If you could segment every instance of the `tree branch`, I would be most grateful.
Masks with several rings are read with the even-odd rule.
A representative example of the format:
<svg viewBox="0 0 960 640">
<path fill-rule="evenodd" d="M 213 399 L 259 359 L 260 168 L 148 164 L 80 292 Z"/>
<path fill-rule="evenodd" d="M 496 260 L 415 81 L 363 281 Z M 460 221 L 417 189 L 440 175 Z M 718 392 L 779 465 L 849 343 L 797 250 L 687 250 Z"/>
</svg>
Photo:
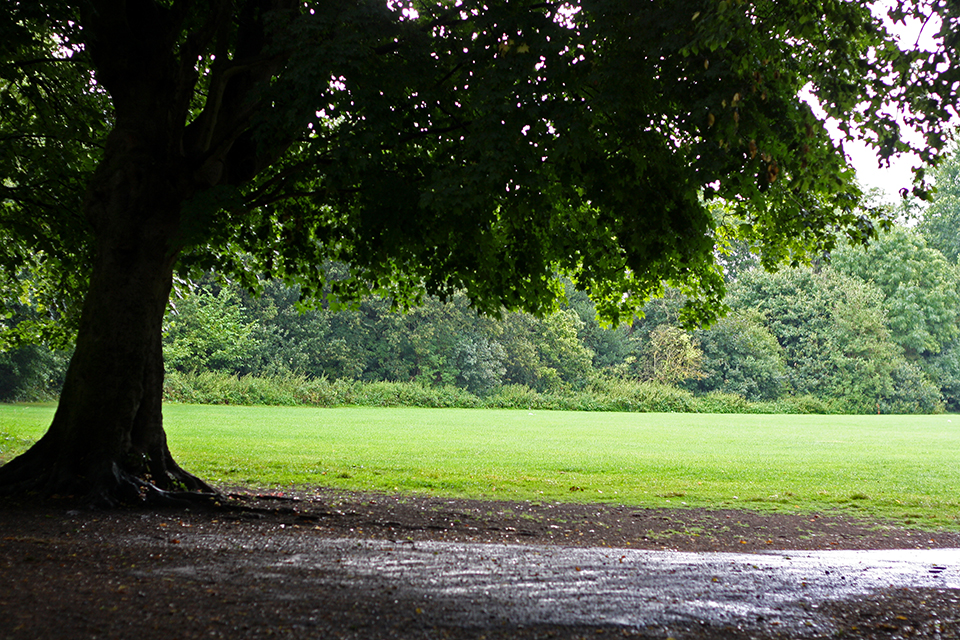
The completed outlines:
<svg viewBox="0 0 960 640">
<path fill-rule="evenodd" d="M 9 62 L 0 64 L 0 68 L 7 68 L 22 69 L 31 66 L 47 63 L 60 63 L 79 64 L 79 60 L 74 56 L 61 58 L 57 57 L 46 57 L 36 58 L 18 62 Z"/>
<path fill-rule="evenodd" d="M 201 27 L 194 31 L 189 33 L 180 48 L 179 55 L 180 64 L 178 94 L 177 103 L 181 111 L 186 112 L 194 92 L 199 77 L 196 68 L 199 59 L 223 24 L 229 23 L 230 17 L 229 11 L 231 0 L 219 0 L 215 9 Z M 172 9 L 177 21 L 181 23 L 185 18 L 189 3 L 182 0 L 177 0 L 174 4 Z"/>
<path fill-rule="evenodd" d="M 278 194 L 282 189 L 282 183 L 291 178 L 299 174 L 305 169 L 332 163 L 333 161 L 324 157 L 319 157 L 291 165 L 266 181 L 251 194 L 249 201 L 251 207 L 261 206 L 284 199 L 285 196 L 280 196 L 274 197 L 270 194 Z M 279 189 L 272 188 L 279 185 Z"/>
</svg>

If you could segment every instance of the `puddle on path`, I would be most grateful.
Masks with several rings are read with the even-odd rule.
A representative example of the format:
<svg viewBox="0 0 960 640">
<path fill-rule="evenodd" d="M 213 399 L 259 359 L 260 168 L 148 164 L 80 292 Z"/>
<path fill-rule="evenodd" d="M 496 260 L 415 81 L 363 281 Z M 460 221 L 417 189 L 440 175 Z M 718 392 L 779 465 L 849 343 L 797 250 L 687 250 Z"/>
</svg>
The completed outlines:
<svg viewBox="0 0 960 640">
<path fill-rule="evenodd" d="M 642 627 L 681 621 L 705 621 L 715 625 L 738 624 L 759 620 L 776 621 L 798 629 L 823 626 L 815 612 L 822 601 L 866 594 L 878 587 L 960 588 L 960 549 L 869 551 L 780 552 L 759 554 L 691 553 L 614 549 L 537 547 L 418 543 L 415 548 L 374 545 L 354 549 L 343 557 L 342 565 L 356 578 L 388 577 L 434 600 L 470 602 L 478 605 L 459 613 L 467 624 L 488 625 L 493 610 L 498 620 L 516 624 L 607 625 Z M 310 563 L 307 556 L 292 561 Z"/>
<path fill-rule="evenodd" d="M 308 601 L 312 590 L 328 588 L 355 588 L 358 593 L 376 593 L 389 587 L 392 594 L 424 603 L 424 611 L 435 623 L 485 628 L 495 625 L 590 625 L 634 628 L 702 621 L 715 626 L 735 625 L 745 628 L 774 622 L 797 635 L 830 633 L 829 623 L 816 612 L 823 601 L 868 594 L 874 589 L 888 587 L 960 588 L 960 549 L 857 551 L 799 551 L 752 554 L 674 552 L 603 548 L 577 548 L 421 542 L 415 544 L 372 541 L 289 538 L 283 545 L 224 561 L 243 563 L 245 576 L 260 581 L 268 594 L 271 581 L 298 581 L 303 599 Z"/>
</svg>

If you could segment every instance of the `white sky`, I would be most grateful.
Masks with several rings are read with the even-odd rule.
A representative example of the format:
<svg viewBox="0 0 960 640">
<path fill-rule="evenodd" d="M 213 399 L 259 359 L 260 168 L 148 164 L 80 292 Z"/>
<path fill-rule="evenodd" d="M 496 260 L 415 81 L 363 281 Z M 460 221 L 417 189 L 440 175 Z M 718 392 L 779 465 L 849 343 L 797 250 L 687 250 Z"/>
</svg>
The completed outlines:
<svg viewBox="0 0 960 640">
<path fill-rule="evenodd" d="M 844 142 L 844 148 L 856 171 L 861 184 L 867 189 L 874 187 L 879 188 L 886 196 L 886 200 L 898 201 L 900 188 L 911 189 L 913 176 L 911 169 L 922 164 L 915 156 L 901 156 L 893 159 L 889 168 L 879 168 L 876 154 L 865 145 L 853 142 Z M 898 37 L 902 48 L 907 49 L 917 46 L 923 50 L 934 50 L 937 45 L 933 37 L 939 29 L 939 22 L 934 19 L 925 25 L 919 21 L 909 21 L 903 25 L 888 24 L 888 29 Z"/>
<path fill-rule="evenodd" d="M 913 182 L 912 168 L 920 164 L 918 159 L 911 157 L 898 157 L 893 160 L 890 167 L 879 168 L 877 158 L 874 152 L 863 144 L 846 142 L 844 146 L 846 153 L 857 172 L 858 179 L 865 190 L 875 187 L 881 190 L 885 195 L 884 201 L 896 201 L 900 199 L 899 193 L 901 188 L 911 189 Z"/>
</svg>

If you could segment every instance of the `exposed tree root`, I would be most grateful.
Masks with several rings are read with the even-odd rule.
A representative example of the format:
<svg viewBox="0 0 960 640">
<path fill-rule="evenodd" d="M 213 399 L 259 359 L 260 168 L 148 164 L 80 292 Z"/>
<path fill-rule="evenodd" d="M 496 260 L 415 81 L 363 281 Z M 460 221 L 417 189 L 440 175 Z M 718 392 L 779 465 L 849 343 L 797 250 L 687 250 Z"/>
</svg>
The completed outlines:
<svg viewBox="0 0 960 640">
<path fill-rule="evenodd" d="M 292 496 L 272 494 L 258 493 L 249 494 L 245 493 L 229 493 L 226 497 L 242 500 L 249 500 L 253 499 L 266 500 L 289 501 L 295 502 L 300 500 L 300 498 L 296 496 Z"/>
<path fill-rule="evenodd" d="M 0 469 L 0 495 L 65 500 L 81 507 L 110 509 L 125 506 L 186 507 L 199 504 L 213 505 L 226 497 L 197 477 L 185 471 L 170 459 L 162 476 L 156 478 L 144 468 L 134 471 L 126 469 L 116 461 L 101 462 L 82 473 L 61 467 L 45 459 L 43 444 L 39 444 Z"/>
<path fill-rule="evenodd" d="M 123 470 L 115 462 L 111 469 L 110 477 L 87 493 L 84 501 L 92 506 L 104 508 L 111 508 L 123 505 L 144 505 L 166 507 L 186 507 L 197 504 L 213 504 L 224 496 L 194 476 L 178 469 L 174 483 L 186 488 L 173 490 L 161 488 L 155 482 Z M 200 491 L 187 487 L 201 487 Z"/>
</svg>

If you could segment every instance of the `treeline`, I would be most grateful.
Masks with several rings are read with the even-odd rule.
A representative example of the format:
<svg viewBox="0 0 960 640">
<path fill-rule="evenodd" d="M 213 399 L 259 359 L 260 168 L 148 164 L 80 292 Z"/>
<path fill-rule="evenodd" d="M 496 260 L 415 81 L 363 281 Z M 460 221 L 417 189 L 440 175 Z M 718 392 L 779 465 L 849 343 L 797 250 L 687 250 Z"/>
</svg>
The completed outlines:
<svg viewBox="0 0 960 640">
<path fill-rule="evenodd" d="M 770 273 L 750 265 L 749 257 L 741 256 L 729 286 L 728 315 L 712 327 L 687 332 L 679 327 L 680 296 L 673 291 L 647 305 L 644 316 L 614 330 L 600 326 L 590 299 L 568 285 L 566 305 L 543 319 L 522 313 L 506 313 L 499 319 L 479 316 L 460 295 L 446 302 L 430 299 L 406 314 L 392 312 L 390 301 L 371 297 L 351 311 L 298 310 L 298 292 L 279 283 L 269 283 L 263 295 L 253 299 L 236 288 L 211 281 L 181 292 L 166 321 L 165 348 L 171 398 L 198 400 L 183 389 L 190 372 L 209 372 L 256 378 L 302 376 L 304 380 L 410 383 L 421 389 L 458 389 L 484 403 L 508 391 L 548 398 L 602 397 L 612 381 L 642 382 L 680 389 L 694 399 L 722 393 L 755 404 L 802 398 L 812 410 L 851 413 L 918 413 L 960 408 L 960 281 L 957 268 L 915 230 L 898 226 L 866 250 L 847 248 L 835 252 L 830 263 Z M 795 411 L 795 403 L 780 408 Z"/>
<path fill-rule="evenodd" d="M 497 319 L 478 315 L 461 295 L 444 302 L 431 298 L 405 314 L 392 311 L 390 300 L 369 297 L 352 310 L 301 309 L 298 290 L 271 281 L 258 298 L 212 277 L 198 283 L 182 283 L 173 299 L 164 331 L 168 399 L 199 402 L 237 402 L 396 404 L 394 399 L 419 397 L 426 406 L 501 406 L 633 410 L 684 410 L 805 411 L 855 413 L 920 413 L 960 409 L 960 277 L 956 263 L 931 246 L 921 231 L 899 226 L 866 249 L 843 248 L 827 263 L 769 273 L 753 265 L 748 252 L 729 262 L 728 314 L 712 327 L 687 332 L 678 325 L 682 298 L 673 290 L 647 304 L 644 316 L 617 328 L 601 327 L 590 299 L 567 284 L 567 302 L 555 313 L 543 318 L 510 312 Z M 57 394 L 67 355 L 34 345 L 0 354 L 0 391 L 5 399 L 34 399 Z"/>
<path fill-rule="evenodd" d="M 646 305 L 644 316 L 615 329 L 600 326 L 591 300 L 568 284 L 566 303 L 555 313 L 543 318 L 508 312 L 498 319 L 478 315 L 461 295 L 444 302 L 430 298 L 407 313 L 394 312 L 388 299 L 366 298 L 354 310 L 301 309 L 298 290 L 271 281 L 258 298 L 210 277 L 199 283 L 182 283 L 173 298 L 164 333 L 168 399 L 201 402 L 262 402 L 273 393 L 276 402 L 393 404 L 392 397 L 417 398 L 427 406 L 520 406 L 552 408 L 711 410 L 802 411 L 857 413 L 921 413 L 960 409 L 960 278 L 955 255 L 946 258 L 928 227 L 896 227 L 866 249 L 842 248 L 826 263 L 769 273 L 755 266 L 748 251 L 727 258 L 729 313 L 712 327 L 687 332 L 678 325 L 682 298 L 673 290 Z M 35 399 L 56 396 L 69 354 L 28 345 L 0 354 L 0 394 L 5 399 Z M 395 385 L 384 396 L 382 382 Z M 24 307 L 23 317 L 36 312 Z"/>
</svg>

